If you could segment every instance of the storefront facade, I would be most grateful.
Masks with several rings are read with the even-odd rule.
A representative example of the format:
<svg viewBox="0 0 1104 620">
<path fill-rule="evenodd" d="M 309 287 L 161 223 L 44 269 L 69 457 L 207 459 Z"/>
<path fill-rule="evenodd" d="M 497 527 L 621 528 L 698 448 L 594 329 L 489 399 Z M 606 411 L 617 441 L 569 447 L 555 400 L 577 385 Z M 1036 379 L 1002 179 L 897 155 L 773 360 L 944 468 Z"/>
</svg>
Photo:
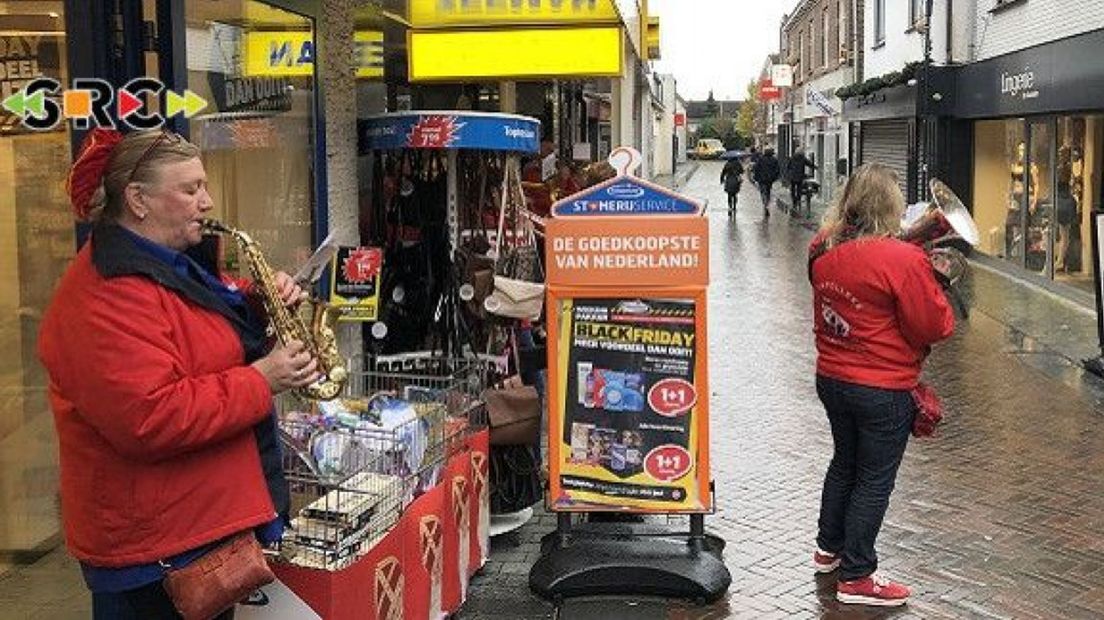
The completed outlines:
<svg viewBox="0 0 1104 620">
<path fill-rule="evenodd" d="M 1104 29 L 1018 51 L 961 68 L 957 76 L 955 116 L 972 124 L 972 209 L 981 234 L 980 252 L 1006 260 L 1015 267 L 1087 290 L 1092 290 L 1090 213 L 1101 208 L 1104 161 L 1104 68 L 1098 61 L 1104 50 Z"/>
<path fill-rule="evenodd" d="M 915 140 L 917 128 L 917 98 L 916 89 L 908 86 L 900 86 L 881 90 L 870 95 L 849 98 L 844 103 L 843 118 L 848 124 L 852 157 L 855 166 L 870 162 L 876 162 L 888 166 L 896 172 L 902 192 L 910 202 L 915 198 L 915 192 L 909 194 L 915 178 L 916 147 Z"/>
<path fill-rule="evenodd" d="M 850 71 L 838 70 L 808 82 L 803 89 L 804 100 L 805 128 L 804 152 L 817 166 L 814 177 L 821 187 L 820 197 L 827 202 L 834 200 L 837 189 L 845 179 L 847 167 L 848 151 L 847 129 L 840 116 L 842 103 L 834 94 L 837 89 L 845 85 L 850 79 Z"/>
<path fill-rule="evenodd" d="M 228 2 L 156 0 L 120 3 L 107 0 L 61 0 L 33 2 L 0 2 L 0 100 L 21 89 L 29 79 L 48 76 L 67 86 L 77 77 L 98 77 L 118 87 L 139 76 L 155 77 L 175 92 L 192 91 L 207 101 L 206 109 L 186 120 L 182 114 L 169 119 L 170 126 L 200 147 L 215 204 L 213 216 L 250 232 L 277 269 L 296 267 L 329 231 L 331 221 L 356 217 L 355 202 L 330 208 L 330 197 L 347 186 L 356 189 L 355 138 L 348 143 L 350 167 L 336 175 L 327 174 L 327 164 L 344 159 L 327 147 L 323 82 L 337 92 L 344 84 L 319 78 L 324 49 L 354 48 L 351 29 L 355 2 L 329 3 L 324 17 L 320 0 L 233 0 Z M 75 223 L 63 185 L 73 154 L 83 136 L 67 121 L 50 131 L 30 131 L 12 114 L 0 111 L 0 257 L 8 287 L 0 295 L 3 317 L 0 330 L 0 478 L 0 573 L 57 549 L 62 544 L 57 489 L 57 450 L 52 415 L 46 401 L 47 378 L 35 356 L 40 318 L 87 228 Z M 350 41 L 326 47 L 326 38 L 337 36 L 331 22 L 348 23 Z M 227 267 L 236 267 L 235 244 L 228 243 Z M 351 73 L 346 86 L 350 100 L 356 95 Z"/>
</svg>

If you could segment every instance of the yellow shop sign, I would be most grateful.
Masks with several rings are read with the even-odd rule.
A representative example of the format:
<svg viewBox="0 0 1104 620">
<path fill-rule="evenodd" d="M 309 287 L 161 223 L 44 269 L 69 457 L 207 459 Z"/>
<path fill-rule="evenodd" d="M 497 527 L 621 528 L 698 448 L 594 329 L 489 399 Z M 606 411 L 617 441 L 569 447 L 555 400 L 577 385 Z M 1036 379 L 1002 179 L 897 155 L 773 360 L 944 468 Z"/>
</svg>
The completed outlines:
<svg viewBox="0 0 1104 620">
<path fill-rule="evenodd" d="M 409 0 L 409 20 L 415 28 L 520 24 L 556 24 L 615 23 L 619 21 L 619 16 L 612 0 Z"/>
<path fill-rule="evenodd" d="M 538 78 L 620 76 L 622 71 L 621 29 L 613 26 L 596 27 L 494 30 L 413 31 L 408 34 L 409 77 L 410 81 L 423 81 L 492 78 Z"/>
</svg>

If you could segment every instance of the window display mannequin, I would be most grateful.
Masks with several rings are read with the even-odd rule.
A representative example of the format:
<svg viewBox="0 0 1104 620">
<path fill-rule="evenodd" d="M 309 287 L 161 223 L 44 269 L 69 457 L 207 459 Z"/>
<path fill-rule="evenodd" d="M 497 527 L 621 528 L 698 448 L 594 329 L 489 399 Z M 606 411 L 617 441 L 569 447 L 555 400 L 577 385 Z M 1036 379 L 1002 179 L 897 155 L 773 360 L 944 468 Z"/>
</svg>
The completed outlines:
<svg viewBox="0 0 1104 620">
<path fill-rule="evenodd" d="M 1028 212 L 1029 220 L 1037 212 L 1037 193 L 1038 169 L 1036 165 L 1032 164 L 1030 172 L 1031 176 L 1029 184 L 1027 177 L 1026 150 L 1026 144 L 1021 140 L 1017 145 L 1015 158 L 1011 164 L 1010 197 L 1006 221 L 1005 248 L 1004 257 L 1011 257 L 1020 256 L 1022 251 L 1022 232 L 1023 220 L 1021 212 L 1025 190 L 1029 192 L 1028 201 Z"/>
<path fill-rule="evenodd" d="M 1071 245 L 1071 228 L 1077 218 L 1078 207 L 1074 198 L 1072 183 L 1072 156 L 1069 144 L 1060 147 L 1058 154 L 1056 200 L 1056 210 L 1057 232 L 1054 271 L 1059 272 L 1068 271 Z"/>
</svg>

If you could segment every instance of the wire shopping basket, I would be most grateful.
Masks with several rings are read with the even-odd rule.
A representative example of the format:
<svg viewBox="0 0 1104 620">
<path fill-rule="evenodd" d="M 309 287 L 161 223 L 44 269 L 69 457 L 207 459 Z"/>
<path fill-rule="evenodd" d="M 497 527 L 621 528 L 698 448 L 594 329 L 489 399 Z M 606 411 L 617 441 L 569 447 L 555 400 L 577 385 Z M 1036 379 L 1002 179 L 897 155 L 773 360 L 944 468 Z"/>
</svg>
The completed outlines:
<svg viewBox="0 0 1104 620">
<path fill-rule="evenodd" d="M 293 564 L 327 570 L 341 570 L 366 553 L 395 526 L 407 505 L 437 483 L 445 461 L 464 446 L 470 428 L 486 426 L 485 409 L 479 399 L 485 377 L 486 364 L 475 360 L 414 355 L 352 360 L 350 378 L 340 399 L 307 407 L 300 401 L 284 398 L 280 404 L 280 428 L 284 454 L 284 470 L 292 492 L 294 517 L 281 545 L 281 556 Z"/>
</svg>

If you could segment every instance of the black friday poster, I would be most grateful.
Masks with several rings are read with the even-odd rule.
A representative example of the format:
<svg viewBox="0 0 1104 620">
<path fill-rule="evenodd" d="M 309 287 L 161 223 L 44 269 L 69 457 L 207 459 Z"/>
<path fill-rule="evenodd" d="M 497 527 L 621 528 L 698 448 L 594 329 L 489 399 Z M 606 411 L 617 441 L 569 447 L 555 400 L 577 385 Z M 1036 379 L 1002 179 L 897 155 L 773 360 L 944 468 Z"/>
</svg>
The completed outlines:
<svg viewBox="0 0 1104 620">
<path fill-rule="evenodd" d="M 560 496 L 555 501 L 563 506 L 581 503 L 609 507 L 661 511 L 693 510 L 700 507 L 695 457 L 699 433 L 693 417 L 698 398 L 694 375 L 698 360 L 697 313 L 694 299 L 578 298 L 560 300 L 560 330 L 558 336 L 558 381 L 561 427 L 558 469 Z"/>
</svg>

